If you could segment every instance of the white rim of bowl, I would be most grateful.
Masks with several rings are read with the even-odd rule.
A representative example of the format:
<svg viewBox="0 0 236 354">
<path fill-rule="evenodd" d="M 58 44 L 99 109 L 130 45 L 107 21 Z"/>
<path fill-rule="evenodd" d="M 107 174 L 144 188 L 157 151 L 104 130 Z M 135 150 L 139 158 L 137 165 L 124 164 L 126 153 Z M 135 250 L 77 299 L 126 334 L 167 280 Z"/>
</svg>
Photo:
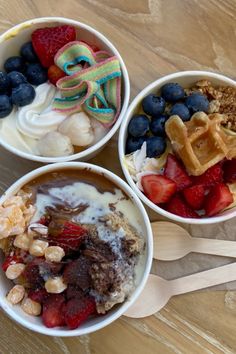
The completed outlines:
<svg viewBox="0 0 236 354">
<path fill-rule="evenodd" d="M 15 313 L 14 309 L 10 304 L 6 305 L 0 296 L 0 306 L 6 314 L 18 323 L 27 328 L 36 332 L 51 336 L 72 337 L 92 333 L 108 325 L 123 315 L 126 311 L 135 301 L 144 287 L 151 269 L 153 254 L 153 241 L 152 230 L 149 218 L 145 209 L 142 203 L 135 193 L 125 181 L 113 173 L 99 166 L 83 162 L 68 162 L 66 163 L 57 163 L 41 167 L 30 172 L 23 176 L 12 185 L 7 190 L 0 199 L 0 204 L 9 196 L 15 193 L 27 183 L 34 178 L 42 174 L 57 170 L 64 169 L 73 168 L 81 170 L 82 169 L 88 169 L 105 177 L 112 181 L 122 190 L 128 193 L 131 199 L 142 215 L 143 219 L 143 223 L 147 233 L 146 248 L 147 255 L 146 262 L 146 267 L 144 271 L 143 276 L 140 282 L 129 299 L 124 302 L 117 311 L 105 320 L 103 320 L 101 316 L 101 322 L 93 325 L 89 328 L 71 330 L 59 329 L 49 329 L 43 325 L 33 324 L 30 323 L 26 320 L 21 318 L 21 316 Z"/>
<path fill-rule="evenodd" d="M 59 22 L 72 25 L 83 28 L 87 30 L 93 34 L 106 44 L 111 50 L 118 58 L 121 66 L 124 88 L 124 92 L 122 108 L 120 112 L 119 116 L 115 123 L 104 137 L 94 145 L 81 152 L 72 155 L 61 157 L 47 157 L 39 156 L 27 153 L 17 149 L 4 141 L 0 140 L 0 145 L 2 145 L 5 149 L 18 156 L 29 160 L 34 161 L 45 163 L 65 162 L 74 160 L 79 159 L 86 159 L 87 155 L 93 154 L 97 150 L 103 147 L 112 137 L 118 129 L 123 119 L 129 103 L 130 95 L 130 82 L 128 72 L 125 64 L 118 50 L 103 34 L 92 27 L 84 23 L 74 20 L 68 18 L 58 17 L 43 17 L 39 18 L 28 20 L 17 25 L 11 28 L 2 34 L 0 36 L 0 45 L 5 39 L 5 37 L 9 36 L 11 33 L 19 30 L 25 27 L 29 27 L 34 24 L 44 23 L 50 21 L 55 22 Z"/>
<path fill-rule="evenodd" d="M 159 207 L 149 200 L 137 187 L 124 163 L 125 151 L 125 138 L 128 124 L 131 118 L 131 115 L 136 107 L 141 101 L 151 90 L 155 90 L 156 86 L 161 86 L 161 84 L 165 82 L 173 79 L 174 80 L 184 76 L 203 76 L 203 79 L 207 77 L 222 80 L 227 84 L 236 87 L 236 82 L 233 80 L 223 75 L 212 72 L 204 71 L 180 71 L 182 72 L 173 73 L 162 77 L 156 80 L 145 87 L 133 100 L 129 106 L 124 119 L 121 125 L 119 133 L 118 145 L 119 157 L 121 166 L 124 174 L 129 184 L 142 201 L 149 207 L 153 210 L 159 214 L 172 220 L 178 222 L 192 224 L 209 224 L 218 223 L 233 218 L 236 214 L 236 209 L 230 213 L 230 214 L 197 219 L 193 218 L 185 218 L 171 213 Z"/>
</svg>

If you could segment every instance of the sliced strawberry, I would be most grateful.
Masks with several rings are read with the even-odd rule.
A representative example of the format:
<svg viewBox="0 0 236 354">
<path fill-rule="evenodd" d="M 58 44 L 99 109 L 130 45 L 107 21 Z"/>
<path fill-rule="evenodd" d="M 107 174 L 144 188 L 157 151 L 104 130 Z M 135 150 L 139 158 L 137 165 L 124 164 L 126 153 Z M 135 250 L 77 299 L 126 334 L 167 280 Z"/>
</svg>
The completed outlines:
<svg viewBox="0 0 236 354">
<path fill-rule="evenodd" d="M 57 326 L 61 326 L 65 325 L 64 311 L 63 310 L 65 304 L 65 300 L 64 295 L 60 294 L 51 294 L 46 300 L 43 305 L 42 320 L 45 326 L 49 328 L 52 328 Z"/>
<path fill-rule="evenodd" d="M 212 216 L 218 213 L 228 206 L 232 203 L 233 203 L 233 196 L 229 189 L 229 187 L 225 184 L 221 183 L 212 187 L 206 199 L 205 206 L 206 215 L 208 216 Z"/>
<path fill-rule="evenodd" d="M 141 182 L 145 194 L 152 202 L 156 204 L 163 203 L 167 202 L 176 191 L 176 186 L 175 182 L 174 182 L 168 178 L 161 175 L 155 175 L 151 174 L 142 177 Z"/>
<path fill-rule="evenodd" d="M 202 206 L 205 198 L 205 193 L 206 191 L 204 186 L 202 185 L 197 185 L 186 188 L 183 192 L 183 196 L 184 195 L 186 201 L 190 207 L 197 210 L 201 209 Z"/>
<path fill-rule="evenodd" d="M 51 296 L 45 289 L 46 288 L 42 288 L 34 290 L 30 289 L 28 293 L 28 297 L 34 301 L 41 303 L 44 303 L 47 299 L 50 295 Z"/>
<path fill-rule="evenodd" d="M 7 256 L 2 264 L 2 269 L 5 273 L 7 269 L 10 265 L 12 265 L 17 263 L 21 263 L 22 262 L 22 258 L 16 255 L 10 255 L 8 256 Z"/>
<path fill-rule="evenodd" d="M 48 28 L 48 27 L 35 30 L 32 34 L 32 43 L 35 51 L 41 63 L 45 67 L 49 67 L 54 64 L 54 57 L 57 52 L 61 48 L 66 44 L 76 39 L 76 32 L 74 26 L 65 25 L 54 27 Z"/>
<path fill-rule="evenodd" d="M 180 161 L 173 155 L 172 154 L 168 154 L 167 160 L 165 168 L 164 175 L 175 182 L 177 186 L 177 191 L 183 190 L 185 188 L 191 185 L 193 183 L 192 182 Z"/>
<path fill-rule="evenodd" d="M 223 168 L 224 180 L 226 183 L 232 183 L 236 181 L 236 159 L 231 159 L 233 160 L 228 160 L 223 164 Z"/>
<path fill-rule="evenodd" d="M 57 81 L 61 78 L 65 76 L 66 76 L 65 72 L 61 70 L 58 66 L 54 65 L 51 65 L 48 70 L 48 78 L 51 83 L 56 86 Z"/>
<path fill-rule="evenodd" d="M 49 225 L 49 236 L 50 244 L 62 247 L 67 254 L 71 251 L 77 251 L 79 248 L 81 244 L 86 238 L 88 234 L 87 230 L 79 225 L 72 222 L 62 220 L 62 221 L 51 222 Z"/>
<path fill-rule="evenodd" d="M 210 187 L 219 183 L 223 182 L 223 175 L 222 164 L 220 163 L 217 164 L 211 167 L 203 174 L 199 176 L 193 176 L 192 179 L 193 183 L 196 184 L 201 184 L 207 187 Z"/>
<path fill-rule="evenodd" d="M 73 298 L 69 300 L 65 306 L 65 321 L 69 329 L 74 329 L 78 327 L 81 323 L 85 321 L 88 317 L 96 312 L 96 306 L 95 302 L 93 298 L 86 296 L 88 297 L 78 298 Z"/>
<path fill-rule="evenodd" d="M 185 203 L 185 202 L 177 193 L 169 202 L 166 206 L 166 210 L 173 214 L 188 218 L 199 218 L 199 215 Z"/>
</svg>

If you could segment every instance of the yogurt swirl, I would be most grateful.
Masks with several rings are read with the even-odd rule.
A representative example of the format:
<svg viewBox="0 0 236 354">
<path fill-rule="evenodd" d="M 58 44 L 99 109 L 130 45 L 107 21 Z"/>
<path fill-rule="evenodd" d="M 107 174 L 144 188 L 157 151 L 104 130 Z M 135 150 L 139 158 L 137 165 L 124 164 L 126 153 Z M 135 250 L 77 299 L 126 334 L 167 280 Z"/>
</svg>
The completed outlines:
<svg viewBox="0 0 236 354">
<path fill-rule="evenodd" d="M 45 83 L 40 85 L 36 89 L 36 96 L 34 100 L 31 104 L 21 108 L 18 110 L 16 118 L 16 124 L 17 128 L 20 132 L 26 136 L 37 139 L 41 138 L 49 132 L 57 130 L 58 125 L 66 118 L 66 115 L 53 111 L 51 106 L 55 96 L 56 96 L 56 87 L 51 84 Z"/>
</svg>

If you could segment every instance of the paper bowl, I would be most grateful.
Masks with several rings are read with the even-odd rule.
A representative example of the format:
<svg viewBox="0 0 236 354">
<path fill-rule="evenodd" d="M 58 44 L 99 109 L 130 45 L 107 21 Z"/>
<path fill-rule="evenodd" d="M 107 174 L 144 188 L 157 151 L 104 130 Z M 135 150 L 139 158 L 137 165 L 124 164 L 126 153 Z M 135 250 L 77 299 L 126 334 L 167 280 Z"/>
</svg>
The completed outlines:
<svg viewBox="0 0 236 354">
<path fill-rule="evenodd" d="M 18 55 L 21 45 L 30 40 L 31 33 L 38 28 L 47 27 L 51 27 L 66 24 L 74 26 L 79 34 L 80 39 L 97 46 L 102 49 L 108 51 L 111 55 L 115 55 L 119 58 L 122 74 L 122 102 L 121 111 L 117 120 L 105 136 L 100 141 L 81 152 L 72 155 L 60 157 L 43 157 L 24 152 L 12 146 L 2 139 L 0 137 L 0 144 L 6 149 L 14 154 L 27 159 L 44 163 L 60 162 L 76 160 L 86 161 L 97 155 L 102 150 L 118 129 L 122 121 L 128 106 L 130 95 L 130 83 L 128 73 L 126 67 L 122 58 L 118 51 L 110 41 L 102 34 L 95 29 L 83 23 L 71 19 L 56 17 L 46 17 L 42 18 L 38 18 L 27 21 L 13 27 L 0 36 L 0 68 L 2 69 L 5 60 L 9 57 L 14 55 Z"/>
<path fill-rule="evenodd" d="M 169 82 L 177 82 L 185 88 L 191 87 L 195 83 L 200 80 L 207 80 L 211 81 L 213 85 L 229 86 L 236 87 L 236 82 L 233 80 L 217 73 L 202 71 L 184 71 L 171 74 L 163 77 L 153 82 L 143 89 L 134 99 L 130 105 L 121 126 L 119 134 L 119 157 L 123 172 L 129 184 L 142 201 L 155 212 L 176 222 L 179 222 L 191 224 L 212 224 L 225 221 L 236 216 L 236 207 L 227 210 L 215 216 L 198 219 L 181 217 L 166 211 L 152 202 L 141 192 L 132 178 L 124 162 L 125 152 L 125 146 L 128 134 L 127 132 L 129 121 L 136 112 L 143 98 L 150 93 L 159 93 L 160 87 Z"/>
</svg>

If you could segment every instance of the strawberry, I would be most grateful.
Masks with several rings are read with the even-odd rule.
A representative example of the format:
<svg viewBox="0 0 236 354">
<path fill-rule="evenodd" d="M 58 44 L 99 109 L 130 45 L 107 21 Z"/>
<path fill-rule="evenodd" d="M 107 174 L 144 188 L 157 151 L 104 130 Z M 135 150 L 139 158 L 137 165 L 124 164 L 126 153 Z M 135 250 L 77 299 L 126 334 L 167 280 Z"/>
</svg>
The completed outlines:
<svg viewBox="0 0 236 354">
<path fill-rule="evenodd" d="M 236 181 L 236 159 L 231 159 L 233 160 L 228 160 L 224 163 L 223 167 L 224 181 L 227 183 L 232 183 Z"/>
<path fill-rule="evenodd" d="M 213 186 L 208 195 L 204 206 L 205 207 L 206 215 L 208 216 L 212 216 L 218 213 L 228 206 L 233 202 L 233 196 L 229 189 L 229 188 L 226 184 L 222 183 Z"/>
<path fill-rule="evenodd" d="M 96 309 L 96 305 L 94 300 L 92 297 L 86 296 L 88 297 L 74 298 L 70 299 L 66 304 L 64 309 L 65 313 L 65 321 L 69 329 L 75 329 L 91 315 L 95 313 Z"/>
<path fill-rule="evenodd" d="M 199 218 L 199 215 L 185 203 L 183 199 L 177 194 L 169 201 L 169 202 L 166 206 L 166 210 L 170 212 L 171 213 L 187 218 Z"/>
<path fill-rule="evenodd" d="M 193 175 L 192 180 L 195 185 L 197 184 L 201 184 L 206 187 L 210 187 L 218 183 L 224 182 L 223 181 L 223 175 L 222 164 L 220 163 L 217 164 L 209 168 L 206 172 L 199 176 L 194 176 Z"/>
<path fill-rule="evenodd" d="M 54 27 L 48 28 L 48 27 L 35 30 L 32 34 L 32 41 L 33 47 L 42 65 L 47 68 L 54 64 L 54 57 L 60 48 L 61 48 L 66 44 L 76 39 L 76 32 L 74 26 L 65 25 Z"/>
<path fill-rule="evenodd" d="M 35 290 L 31 289 L 30 289 L 28 293 L 28 297 L 32 300 L 40 303 L 44 303 L 50 295 L 45 289 L 46 288 L 40 288 Z"/>
<path fill-rule="evenodd" d="M 164 175 L 175 182 L 177 186 L 177 191 L 183 190 L 185 188 L 191 185 L 192 183 L 190 178 L 186 172 L 180 161 L 173 155 L 172 154 L 168 154 L 167 160 L 165 168 Z"/>
<path fill-rule="evenodd" d="M 168 178 L 161 175 L 156 175 L 150 174 L 152 175 L 147 175 L 142 177 L 141 182 L 144 192 L 149 199 L 155 204 L 164 203 L 168 201 L 176 191 L 176 183 Z"/>
<path fill-rule="evenodd" d="M 65 76 L 66 76 L 65 72 L 60 69 L 60 68 L 55 65 L 51 65 L 48 69 L 48 78 L 51 83 L 56 86 L 57 81 L 61 78 Z"/>
<path fill-rule="evenodd" d="M 78 250 L 82 242 L 84 241 L 88 234 L 86 229 L 73 222 L 62 220 L 57 220 L 59 221 L 54 221 L 49 224 L 49 236 L 50 244 L 62 247 L 66 253 L 69 253 L 70 251 L 74 251 Z"/>
<path fill-rule="evenodd" d="M 2 264 L 2 269 L 5 273 L 7 269 L 10 265 L 12 265 L 17 263 L 21 263 L 22 261 L 22 259 L 18 256 L 14 254 L 15 255 L 11 255 L 7 256 Z"/>
<path fill-rule="evenodd" d="M 65 300 L 64 295 L 60 294 L 51 294 L 45 301 L 43 305 L 42 320 L 45 326 L 49 328 L 52 328 L 57 326 L 61 326 L 65 325 L 64 311 L 63 311 L 65 304 Z"/>
<path fill-rule="evenodd" d="M 183 192 L 184 197 L 189 206 L 197 210 L 201 209 L 202 206 L 205 198 L 205 187 L 202 185 L 197 185 L 193 186 L 186 188 Z"/>
</svg>

